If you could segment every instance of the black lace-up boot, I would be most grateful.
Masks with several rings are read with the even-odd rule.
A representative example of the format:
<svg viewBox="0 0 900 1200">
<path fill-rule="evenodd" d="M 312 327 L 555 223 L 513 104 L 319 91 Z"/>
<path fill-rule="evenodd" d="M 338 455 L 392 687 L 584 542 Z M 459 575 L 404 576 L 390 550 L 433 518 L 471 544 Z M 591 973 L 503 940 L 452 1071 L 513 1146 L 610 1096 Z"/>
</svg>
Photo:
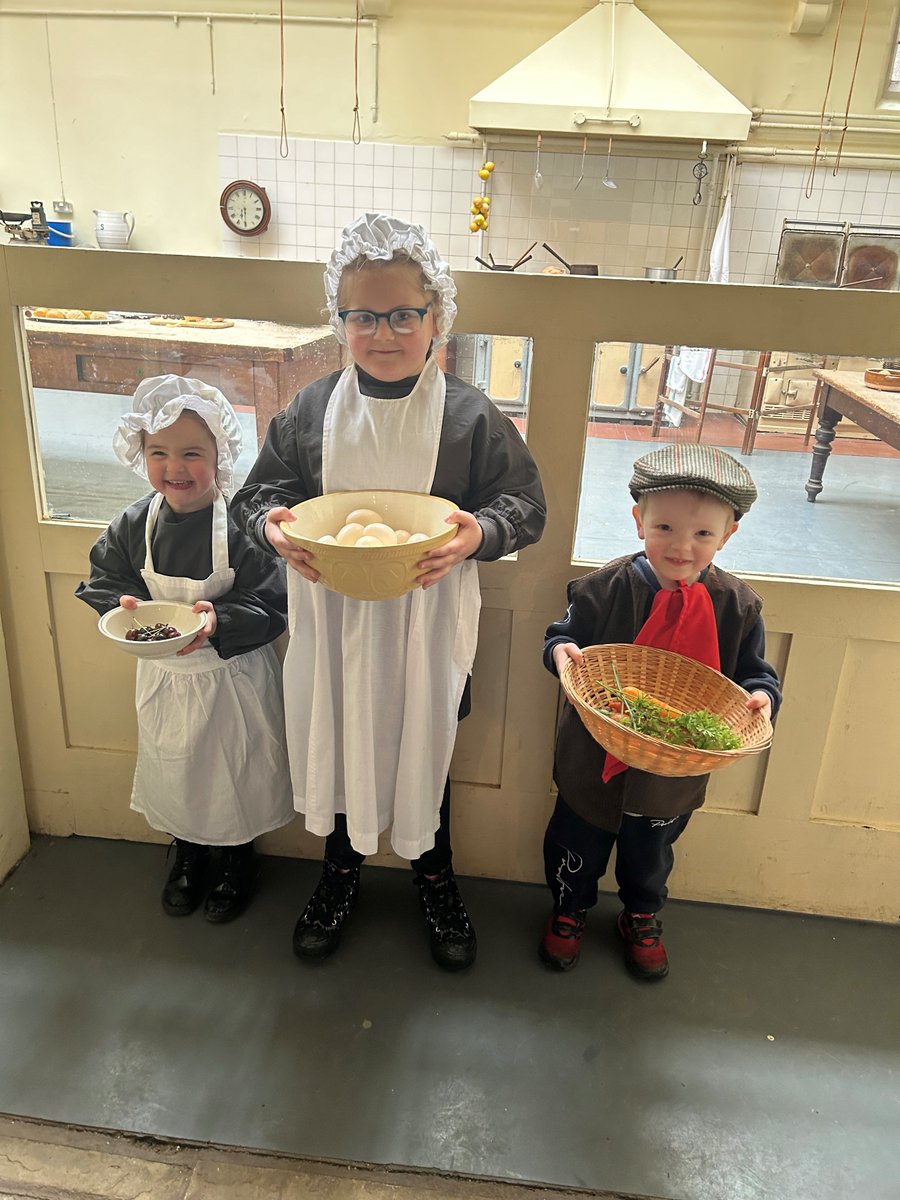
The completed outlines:
<svg viewBox="0 0 900 1200">
<path fill-rule="evenodd" d="M 213 923 L 226 923 L 232 921 L 243 912 L 251 900 L 255 887 L 258 871 L 258 864 L 252 842 L 231 846 L 226 846 L 221 849 L 213 886 L 207 897 L 204 909 L 205 919 Z"/>
<path fill-rule="evenodd" d="M 415 876 L 414 882 L 419 889 L 421 907 L 430 931 L 430 946 L 432 957 L 445 970 L 458 971 L 470 966 L 475 960 L 477 947 L 476 936 L 457 885 L 452 866 L 448 865 L 432 878 L 422 874 Z"/>
<path fill-rule="evenodd" d="M 296 923 L 293 935 L 293 950 L 298 957 L 309 959 L 322 959 L 333 953 L 339 945 L 344 925 L 357 900 L 359 888 L 360 871 L 358 866 L 346 871 L 342 870 L 327 859 L 323 863 L 322 875 L 305 909 Z"/>
<path fill-rule="evenodd" d="M 175 860 L 162 893 L 162 905 L 166 913 L 172 916 L 182 916 L 191 914 L 200 904 L 203 894 L 210 851 L 208 847 L 175 838 L 173 842 L 176 851 Z"/>
</svg>

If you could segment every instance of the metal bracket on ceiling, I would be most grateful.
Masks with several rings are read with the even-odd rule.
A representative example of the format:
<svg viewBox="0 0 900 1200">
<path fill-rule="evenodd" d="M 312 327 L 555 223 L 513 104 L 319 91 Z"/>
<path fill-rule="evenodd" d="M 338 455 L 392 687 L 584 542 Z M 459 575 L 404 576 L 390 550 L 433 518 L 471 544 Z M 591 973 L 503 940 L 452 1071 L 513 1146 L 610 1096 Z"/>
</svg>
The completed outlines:
<svg viewBox="0 0 900 1200">
<path fill-rule="evenodd" d="M 834 0 L 797 0 L 796 6 L 790 32 L 794 34 L 809 35 L 821 35 L 831 16 L 834 5 Z"/>
</svg>

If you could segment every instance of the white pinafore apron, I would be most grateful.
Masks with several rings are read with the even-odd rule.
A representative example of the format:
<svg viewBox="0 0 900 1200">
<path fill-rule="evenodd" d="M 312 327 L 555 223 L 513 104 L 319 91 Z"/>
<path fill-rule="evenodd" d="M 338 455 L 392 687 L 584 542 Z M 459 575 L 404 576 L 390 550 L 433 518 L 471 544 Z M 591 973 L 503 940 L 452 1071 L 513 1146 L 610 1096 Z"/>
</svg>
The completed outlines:
<svg viewBox="0 0 900 1200">
<path fill-rule="evenodd" d="M 307 829 L 323 837 L 333 830 L 335 812 L 345 812 L 351 844 L 362 855 L 376 852 L 379 832 L 392 826 L 391 844 L 398 855 L 412 861 L 433 846 L 443 789 L 455 741 L 458 708 L 475 653 L 481 600 L 476 564 L 469 559 L 426 592 L 419 588 L 399 598 L 370 602 L 343 597 L 288 570 L 290 644 L 284 668 L 286 721 L 295 806 L 305 814 Z M 361 396 L 355 365 L 344 370 L 329 401 L 324 420 L 322 469 L 324 493 L 361 489 L 393 489 L 430 493 L 438 454 L 446 390 L 445 376 L 431 359 L 410 395 L 393 400 Z"/>
<path fill-rule="evenodd" d="M 271 644 L 223 661 L 209 644 L 185 656 L 138 660 L 136 696 L 139 741 L 131 807 L 144 815 L 151 826 L 183 840 L 208 845 L 239 845 L 290 821 L 294 815 L 284 739 L 281 671 Z M 212 574 L 203 580 L 162 575 L 154 571 L 151 541 L 163 495 L 156 495 L 148 511 L 145 534 L 145 567 L 140 571 L 152 599 L 194 603 L 199 600 L 214 600 L 232 589 L 235 571 L 229 566 L 226 503 L 219 493 L 212 509 Z"/>
</svg>

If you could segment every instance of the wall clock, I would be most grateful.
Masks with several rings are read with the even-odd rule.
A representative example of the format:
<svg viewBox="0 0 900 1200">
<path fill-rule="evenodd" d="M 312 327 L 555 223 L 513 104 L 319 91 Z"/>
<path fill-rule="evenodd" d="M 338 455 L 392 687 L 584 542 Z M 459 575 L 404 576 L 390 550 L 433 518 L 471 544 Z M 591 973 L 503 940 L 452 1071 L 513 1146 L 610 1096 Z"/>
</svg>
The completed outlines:
<svg viewBox="0 0 900 1200">
<path fill-rule="evenodd" d="M 227 227 L 240 236 L 249 237 L 260 235 L 267 229 L 271 218 L 271 205 L 264 186 L 246 180 L 237 180 L 230 183 L 224 188 L 220 200 L 220 213 Z"/>
</svg>

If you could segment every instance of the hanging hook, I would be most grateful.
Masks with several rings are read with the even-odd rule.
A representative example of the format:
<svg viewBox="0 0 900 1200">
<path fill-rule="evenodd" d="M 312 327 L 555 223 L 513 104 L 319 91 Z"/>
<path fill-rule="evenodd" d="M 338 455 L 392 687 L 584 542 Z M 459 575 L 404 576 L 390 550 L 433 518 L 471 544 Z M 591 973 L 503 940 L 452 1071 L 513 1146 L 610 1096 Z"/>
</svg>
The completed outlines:
<svg viewBox="0 0 900 1200">
<path fill-rule="evenodd" d="M 708 168 L 705 161 L 707 154 L 707 141 L 703 140 L 697 161 L 692 168 L 692 173 L 697 182 L 697 188 L 692 200 L 694 206 L 699 205 L 702 201 L 702 181 L 708 174 Z"/>
</svg>

